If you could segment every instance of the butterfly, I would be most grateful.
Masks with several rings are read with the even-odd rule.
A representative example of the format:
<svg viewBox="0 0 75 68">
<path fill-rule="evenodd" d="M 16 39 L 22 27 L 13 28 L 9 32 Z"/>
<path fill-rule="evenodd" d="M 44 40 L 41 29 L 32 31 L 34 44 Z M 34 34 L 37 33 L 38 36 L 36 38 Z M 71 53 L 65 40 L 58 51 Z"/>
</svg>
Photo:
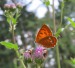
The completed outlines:
<svg viewBox="0 0 75 68">
<path fill-rule="evenodd" d="M 57 41 L 56 37 L 53 36 L 51 29 L 49 29 L 49 27 L 47 25 L 43 24 L 43 25 L 40 30 L 39 30 L 35 39 L 35 42 L 43 46 L 43 47 L 50 48 L 55 46 Z"/>
</svg>

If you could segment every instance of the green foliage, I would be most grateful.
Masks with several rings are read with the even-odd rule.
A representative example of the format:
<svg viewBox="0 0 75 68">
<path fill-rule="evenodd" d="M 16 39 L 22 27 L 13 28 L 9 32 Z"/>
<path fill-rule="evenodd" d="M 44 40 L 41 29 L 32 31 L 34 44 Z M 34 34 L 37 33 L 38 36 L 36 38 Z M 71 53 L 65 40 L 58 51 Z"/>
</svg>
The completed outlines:
<svg viewBox="0 0 75 68">
<path fill-rule="evenodd" d="M 10 24 L 11 23 L 15 25 L 17 24 L 17 19 L 18 19 L 18 17 L 21 15 L 15 14 L 16 16 L 14 17 L 14 13 L 12 12 L 7 11 L 5 12 L 5 15 L 7 17 L 7 21 Z M 12 22 L 11 21 L 12 21 Z"/>
<path fill-rule="evenodd" d="M 71 58 L 71 60 L 70 60 L 73 65 L 75 65 L 75 58 Z"/>
<path fill-rule="evenodd" d="M 72 27 L 74 27 L 75 29 L 75 23 L 72 19 L 68 17 L 67 20 L 71 23 Z"/>
<path fill-rule="evenodd" d="M 50 5 L 50 1 L 48 0 L 46 3 L 45 1 L 45 5 L 48 6 Z"/>
<path fill-rule="evenodd" d="M 69 60 L 64 61 L 69 64 L 68 65 L 72 66 L 72 68 L 75 68 L 75 58 L 72 58 Z"/>
<path fill-rule="evenodd" d="M 36 57 L 35 62 L 36 64 L 40 65 L 45 61 L 43 59 L 37 58 Z"/>
<path fill-rule="evenodd" d="M 17 21 L 15 17 L 14 19 L 13 16 L 11 19 L 13 24 L 16 25 Z"/>
<path fill-rule="evenodd" d="M 59 28 L 55 35 L 57 38 L 62 31 L 63 31 L 62 28 Z"/>
<path fill-rule="evenodd" d="M 56 33 L 55 35 L 57 38 L 60 34 L 62 32 L 70 26 L 68 25 L 67 25 L 63 28 L 59 28 Z"/>
<path fill-rule="evenodd" d="M 49 6 L 50 4 L 50 0 L 45 0 L 43 1 L 46 6 Z"/>
<path fill-rule="evenodd" d="M 0 41 L 0 45 L 1 44 L 7 48 L 10 49 L 18 50 L 18 45 L 17 44 L 13 44 L 9 42 L 2 41 L 1 43 Z"/>
</svg>

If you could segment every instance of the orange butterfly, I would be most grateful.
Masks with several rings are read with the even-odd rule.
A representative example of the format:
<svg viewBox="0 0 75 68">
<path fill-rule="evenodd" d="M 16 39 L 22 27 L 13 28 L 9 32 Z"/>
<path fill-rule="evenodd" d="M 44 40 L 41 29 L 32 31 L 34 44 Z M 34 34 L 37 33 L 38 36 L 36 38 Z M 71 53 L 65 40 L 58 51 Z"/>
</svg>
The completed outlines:
<svg viewBox="0 0 75 68">
<path fill-rule="evenodd" d="M 50 48 L 55 46 L 57 41 L 57 40 L 53 35 L 51 31 L 51 28 L 50 30 L 48 26 L 44 24 L 39 31 L 36 37 L 35 42 L 47 48 Z"/>
</svg>

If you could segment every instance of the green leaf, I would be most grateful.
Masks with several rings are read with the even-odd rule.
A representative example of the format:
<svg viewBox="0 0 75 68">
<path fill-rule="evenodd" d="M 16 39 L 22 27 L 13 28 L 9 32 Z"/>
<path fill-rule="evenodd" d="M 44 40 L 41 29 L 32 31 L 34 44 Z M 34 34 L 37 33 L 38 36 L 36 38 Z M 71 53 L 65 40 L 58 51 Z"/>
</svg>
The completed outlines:
<svg viewBox="0 0 75 68">
<path fill-rule="evenodd" d="M 72 65 L 73 63 L 75 66 L 75 58 L 71 58 Z"/>
<path fill-rule="evenodd" d="M 13 49 L 18 50 L 18 46 L 19 45 L 8 42 L 3 41 L 1 42 L 0 43 L 1 44 L 7 48 L 9 49 Z"/>
<path fill-rule="evenodd" d="M 7 22 L 10 23 L 10 19 L 8 18 L 7 17 Z"/>
<path fill-rule="evenodd" d="M 65 60 L 65 62 L 74 68 L 75 68 L 75 64 L 71 61 L 73 60 Z"/>
<path fill-rule="evenodd" d="M 15 16 L 16 20 L 17 20 L 21 14 L 16 14 L 16 18 Z"/>
<path fill-rule="evenodd" d="M 72 19 L 68 17 L 67 20 L 71 23 L 72 27 L 74 27 L 75 29 L 75 22 L 73 21 L 72 20 Z"/>
<path fill-rule="evenodd" d="M 45 2 L 45 5 L 48 6 L 50 5 L 50 1 L 49 0 Z"/>
<path fill-rule="evenodd" d="M 63 28 L 59 28 L 55 35 L 57 37 L 58 37 L 60 33 L 65 29 Z"/>
<path fill-rule="evenodd" d="M 43 3 L 47 6 L 51 5 L 50 4 L 50 0 L 44 0 Z"/>
<path fill-rule="evenodd" d="M 17 23 L 16 19 L 12 17 L 12 23 L 15 24 Z"/>
</svg>

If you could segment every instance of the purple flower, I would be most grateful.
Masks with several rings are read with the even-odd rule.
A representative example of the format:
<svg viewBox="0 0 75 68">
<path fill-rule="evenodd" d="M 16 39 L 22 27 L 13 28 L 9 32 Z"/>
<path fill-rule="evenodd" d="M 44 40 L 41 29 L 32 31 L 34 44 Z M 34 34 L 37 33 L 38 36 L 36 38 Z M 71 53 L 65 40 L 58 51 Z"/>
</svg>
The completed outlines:
<svg viewBox="0 0 75 68">
<path fill-rule="evenodd" d="M 39 46 L 35 49 L 34 53 L 34 57 L 37 58 L 44 58 L 45 57 L 44 54 L 48 52 L 47 51 L 44 47 L 40 46 Z"/>
<path fill-rule="evenodd" d="M 38 46 L 35 50 L 33 56 L 34 63 L 35 62 L 38 64 L 42 64 L 43 63 L 45 58 L 46 58 L 47 54 L 47 50 L 43 47 L 42 46 Z"/>
<path fill-rule="evenodd" d="M 34 54 L 35 57 L 38 58 L 42 58 L 43 56 L 43 48 L 39 46 L 39 47 L 36 48 Z"/>
<path fill-rule="evenodd" d="M 9 9 L 10 7 L 10 5 L 9 4 L 5 4 L 4 7 L 5 8 Z"/>
<path fill-rule="evenodd" d="M 31 53 L 29 51 L 25 51 L 27 52 L 24 52 L 24 56 L 26 60 L 27 59 L 31 58 Z"/>
<path fill-rule="evenodd" d="M 22 8 L 24 6 L 20 3 L 18 3 L 15 5 L 19 8 Z"/>
<path fill-rule="evenodd" d="M 25 61 L 28 63 L 31 63 L 32 61 L 32 51 L 30 50 L 26 50 L 28 51 L 24 52 Z"/>
<path fill-rule="evenodd" d="M 6 4 L 3 6 L 7 9 L 16 9 L 16 5 L 13 3 L 11 4 Z"/>
<path fill-rule="evenodd" d="M 10 3 L 10 8 L 15 9 L 16 7 L 16 6 L 13 2 L 11 5 Z"/>
</svg>

